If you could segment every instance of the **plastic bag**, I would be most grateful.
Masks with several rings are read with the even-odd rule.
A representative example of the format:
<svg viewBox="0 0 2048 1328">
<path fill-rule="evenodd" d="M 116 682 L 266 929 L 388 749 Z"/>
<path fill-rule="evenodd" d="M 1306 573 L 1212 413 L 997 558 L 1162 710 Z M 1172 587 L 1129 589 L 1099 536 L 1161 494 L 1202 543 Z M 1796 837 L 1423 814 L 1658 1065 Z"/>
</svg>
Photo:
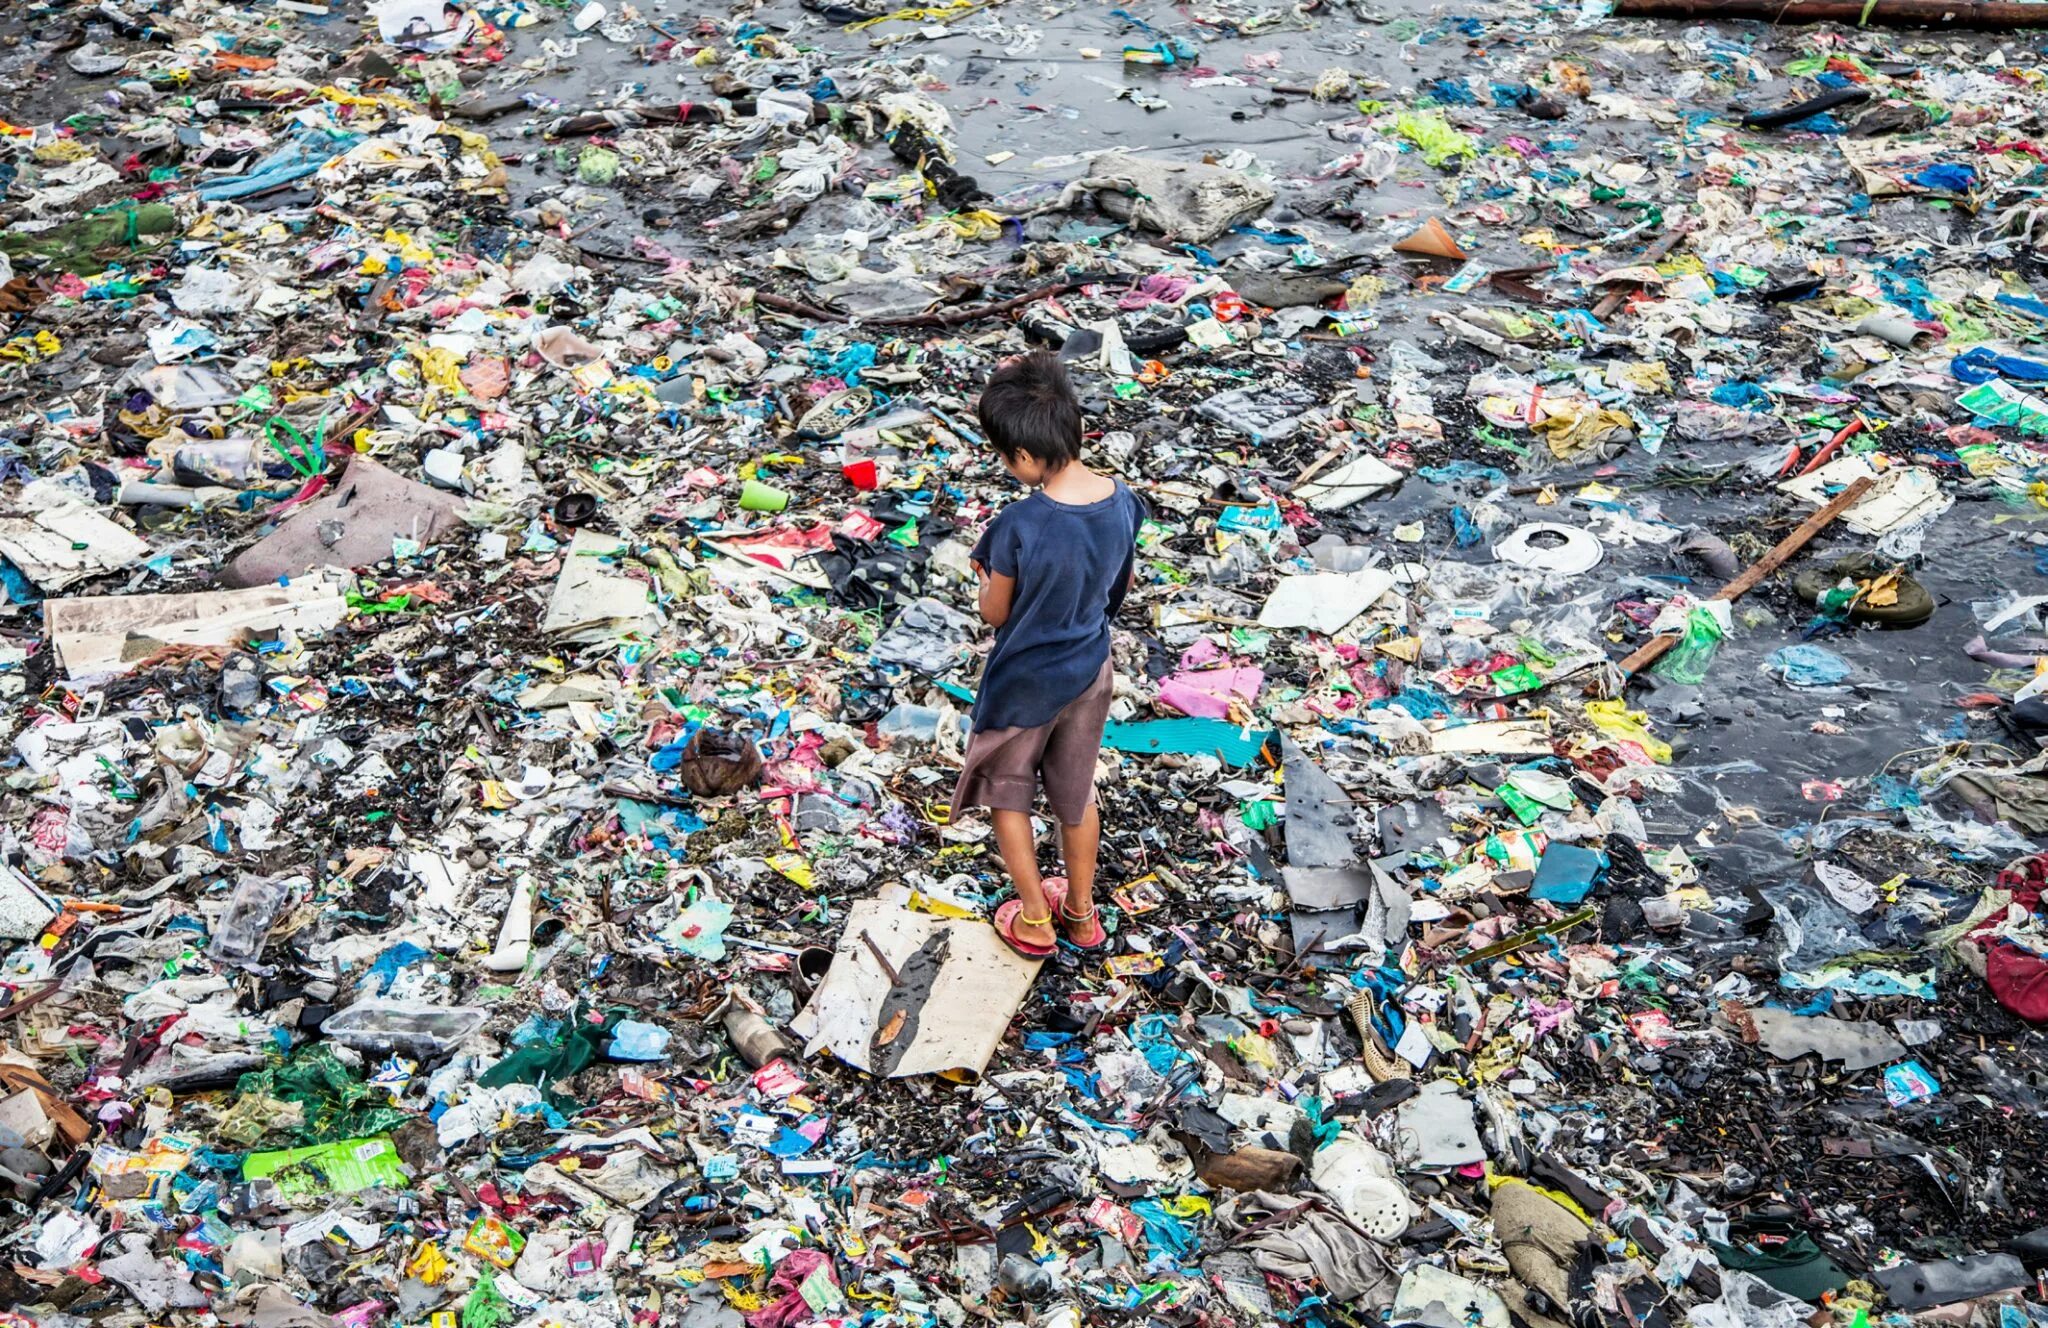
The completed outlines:
<svg viewBox="0 0 2048 1328">
<path fill-rule="evenodd" d="M 1454 158 L 1475 158 L 1479 155 L 1477 145 L 1468 137 L 1448 124 L 1440 113 L 1422 114 L 1403 112 L 1395 122 L 1395 135 L 1419 148 L 1425 162 L 1432 167 L 1441 167 Z"/>
<path fill-rule="evenodd" d="M 620 155 L 605 148 L 594 145 L 584 147 L 577 164 L 578 177 L 581 183 L 594 186 L 609 185 L 617 179 L 621 164 Z"/>
<path fill-rule="evenodd" d="M 1788 685 L 1799 688 L 1829 687 L 1840 684 L 1850 676 L 1852 669 L 1848 662 L 1834 653 L 1816 645 L 1801 644 L 1782 648 L 1770 656 L 1769 667 L 1781 675 Z"/>
<path fill-rule="evenodd" d="M 1710 672 L 1712 661 L 1726 633 L 1715 615 L 1705 608 L 1696 606 L 1689 612 L 1682 639 L 1669 650 L 1653 671 L 1660 677 L 1682 684 L 1696 685 L 1704 682 Z"/>
<path fill-rule="evenodd" d="M 1655 737 L 1649 729 L 1647 716 L 1644 712 L 1628 710 L 1624 702 L 1617 700 L 1588 702 L 1585 707 L 1586 717 L 1603 735 L 1620 744 L 1634 744 L 1652 761 L 1658 764 L 1669 764 L 1674 756 L 1670 745 Z"/>
<path fill-rule="evenodd" d="M 613 1040 L 608 1054 L 612 1060 L 638 1061 L 657 1061 L 665 1059 L 671 1034 L 668 1029 L 642 1021 L 622 1020 L 613 1028 Z"/>
<path fill-rule="evenodd" d="M 400 1128 L 413 1118 L 412 1112 L 387 1105 L 388 1094 L 357 1079 L 327 1047 L 316 1045 L 273 1067 L 241 1076 L 237 1083 L 238 1094 L 258 1093 L 303 1107 L 302 1121 L 288 1131 L 303 1143 L 310 1144 L 383 1133 Z"/>
</svg>

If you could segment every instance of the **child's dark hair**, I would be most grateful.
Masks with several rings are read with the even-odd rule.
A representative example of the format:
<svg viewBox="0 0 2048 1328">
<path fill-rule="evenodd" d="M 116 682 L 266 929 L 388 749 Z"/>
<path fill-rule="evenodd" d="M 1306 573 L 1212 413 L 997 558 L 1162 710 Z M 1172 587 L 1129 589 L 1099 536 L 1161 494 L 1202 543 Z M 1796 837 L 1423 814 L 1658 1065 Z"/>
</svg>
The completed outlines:
<svg viewBox="0 0 2048 1328">
<path fill-rule="evenodd" d="M 1024 453 L 1041 462 L 1048 471 L 1057 471 L 1080 458 L 1084 416 L 1063 364 L 1050 352 L 1038 351 L 1003 362 L 991 376 L 977 403 L 977 413 L 982 429 L 995 449 L 1008 459 Z"/>
</svg>

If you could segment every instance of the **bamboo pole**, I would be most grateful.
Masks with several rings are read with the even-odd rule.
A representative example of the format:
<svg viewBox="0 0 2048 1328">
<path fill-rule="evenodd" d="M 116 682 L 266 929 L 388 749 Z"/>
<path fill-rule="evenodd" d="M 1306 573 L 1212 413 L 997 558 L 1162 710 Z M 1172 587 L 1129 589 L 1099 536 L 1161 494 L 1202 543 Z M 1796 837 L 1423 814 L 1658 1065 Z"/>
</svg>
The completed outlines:
<svg viewBox="0 0 2048 1328">
<path fill-rule="evenodd" d="M 1866 476 L 1858 479 L 1804 522 L 1754 564 L 1725 585 L 1711 598 L 1723 601 L 1734 601 L 1752 589 L 1794 555 L 1843 512 L 1861 500 L 1875 482 L 1875 477 Z M 1622 660 L 1619 666 L 1625 677 L 1632 677 L 1667 653 L 1681 638 L 1681 634 L 1667 633 L 1652 638 Z"/>
</svg>

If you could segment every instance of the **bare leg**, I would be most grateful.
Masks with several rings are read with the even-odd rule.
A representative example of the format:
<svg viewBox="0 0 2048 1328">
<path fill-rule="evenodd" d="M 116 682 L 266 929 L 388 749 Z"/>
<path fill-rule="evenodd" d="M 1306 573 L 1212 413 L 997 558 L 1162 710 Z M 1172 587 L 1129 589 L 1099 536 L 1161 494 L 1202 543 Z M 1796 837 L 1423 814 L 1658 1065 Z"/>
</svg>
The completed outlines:
<svg viewBox="0 0 2048 1328">
<path fill-rule="evenodd" d="M 1057 936 L 1037 865 L 1036 848 L 1028 813 L 992 808 L 992 820 L 997 846 L 1023 906 L 1020 917 L 1013 929 L 1017 938 L 1034 944 L 1053 945 Z M 1035 926 L 1023 919 L 1045 919 Z"/>
<path fill-rule="evenodd" d="M 1092 896 L 1099 851 L 1099 815 L 1095 805 L 1091 802 L 1078 825 L 1060 825 L 1062 858 L 1069 880 L 1069 888 L 1063 908 L 1070 919 L 1088 919 L 1094 904 Z M 1067 925 L 1081 935 L 1080 944 L 1089 943 L 1087 938 L 1095 934 L 1092 921 L 1069 921 Z"/>
</svg>

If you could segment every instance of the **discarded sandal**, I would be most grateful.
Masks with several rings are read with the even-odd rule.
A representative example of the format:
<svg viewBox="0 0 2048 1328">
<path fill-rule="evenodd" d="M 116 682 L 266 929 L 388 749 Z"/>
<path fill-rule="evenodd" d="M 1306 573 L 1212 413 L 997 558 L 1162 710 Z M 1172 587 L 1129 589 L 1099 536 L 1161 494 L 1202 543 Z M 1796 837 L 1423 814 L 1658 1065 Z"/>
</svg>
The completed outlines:
<svg viewBox="0 0 2048 1328">
<path fill-rule="evenodd" d="M 1412 1077 L 1413 1072 L 1408 1063 L 1391 1055 L 1374 1025 L 1377 1012 L 1377 1004 L 1371 992 L 1360 990 L 1348 1001 L 1345 1007 L 1359 1033 L 1362 1046 L 1362 1060 L 1368 1072 L 1377 1083 Z"/>
<path fill-rule="evenodd" d="M 1000 939 L 1016 953 L 1027 959 L 1040 960 L 1052 957 L 1056 952 L 1056 945 L 1041 945 L 1018 937 L 1015 932 L 1016 925 L 1050 925 L 1053 920 L 1051 912 L 1040 918 L 1025 918 L 1021 916 L 1024 905 L 1022 899 L 1012 899 L 999 906 L 994 917 L 993 924 Z"/>
</svg>

